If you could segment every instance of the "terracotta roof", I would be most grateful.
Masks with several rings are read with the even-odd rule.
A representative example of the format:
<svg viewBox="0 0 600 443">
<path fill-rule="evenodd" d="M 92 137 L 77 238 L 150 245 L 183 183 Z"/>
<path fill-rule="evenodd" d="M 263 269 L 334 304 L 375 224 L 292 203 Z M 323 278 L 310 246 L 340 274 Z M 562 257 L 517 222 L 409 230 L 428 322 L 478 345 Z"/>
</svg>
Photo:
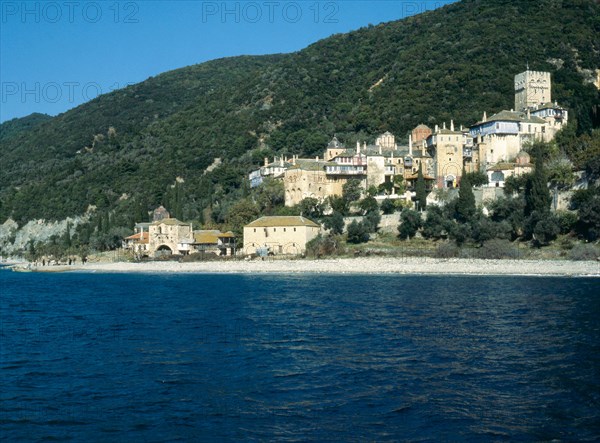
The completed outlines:
<svg viewBox="0 0 600 443">
<path fill-rule="evenodd" d="M 298 226 L 317 227 L 321 226 L 311 220 L 301 216 L 264 216 L 245 226 L 246 227 L 277 227 Z"/>
<path fill-rule="evenodd" d="M 125 238 L 125 240 L 133 240 L 143 244 L 149 242 L 149 234 L 148 232 L 144 232 L 142 233 L 138 233 Z"/>
</svg>

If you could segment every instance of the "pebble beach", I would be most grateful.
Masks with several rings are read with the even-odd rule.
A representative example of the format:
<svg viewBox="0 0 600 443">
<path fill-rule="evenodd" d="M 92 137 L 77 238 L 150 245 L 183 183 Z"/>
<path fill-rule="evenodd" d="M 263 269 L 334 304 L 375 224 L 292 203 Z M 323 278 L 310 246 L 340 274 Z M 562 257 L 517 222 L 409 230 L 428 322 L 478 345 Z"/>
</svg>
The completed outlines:
<svg viewBox="0 0 600 443">
<path fill-rule="evenodd" d="M 29 270 L 36 272 L 60 272 L 64 271 L 77 272 L 122 273 L 183 273 L 288 274 L 414 274 L 441 275 L 528 275 L 551 276 L 600 276 L 600 261 L 532 260 L 494 260 L 472 259 L 441 259 L 421 257 L 390 258 L 386 257 L 366 257 L 364 258 L 332 258 L 315 260 L 303 259 L 292 260 L 280 259 L 220 261 L 213 261 L 186 263 L 172 262 L 153 262 L 137 263 L 125 262 L 103 263 L 88 263 L 84 265 L 33 267 Z"/>
</svg>

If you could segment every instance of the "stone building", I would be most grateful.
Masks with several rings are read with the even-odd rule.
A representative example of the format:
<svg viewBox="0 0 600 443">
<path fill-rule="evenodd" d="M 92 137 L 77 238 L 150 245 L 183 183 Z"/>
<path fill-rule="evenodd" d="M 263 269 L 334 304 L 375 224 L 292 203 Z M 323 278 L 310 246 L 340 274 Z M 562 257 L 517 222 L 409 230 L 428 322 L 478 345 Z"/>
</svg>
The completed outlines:
<svg viewBox="0 0 600 443">
<path fill-rule="evenodd" d="M 515 102 L 514 110 L 518 111 L 523 111 L 546 103 L 551 102 L 551 76 L 549 72 L 535 71 L 531 71 L 529 69 L 514 76 Z"/>
<path fill-rule="evenodd" d="M 384 133 L 377 137 L 375 142 L 375 146 L 385 151 L 391 151 L 396 150 L 396 144 L 394 135 L 388 131 Z"/>
<path fill-rule="evenodd" d="M 432 130 L 428 126 L 423 124 L 420 124 L 414 128 L 411 132 L 411 136 L 413 144 L 414 143 L 419 143 L 419 142 L 427 140 L 428 137 L 432 134 Z"/>
<path fill-rule="evenodd" d="M 462 131 L 456 131 L 452 121 L 448 130 L 444 122 L 442 129 L 436 126 L 435 130 L 427 139 L 427 145 L 429 153 L 433 159 L 433 177 L 435 180 L 435 187 L 440 188 L 456 188 L 460 182 L 460 178 L 464 169 L 464 150 L 468 147 L 467 133 Z"/>
<path fill-rule="evenodd" d="M 243 250 L 246 255 L 253 254 L 288 255 L 297 255 L 304 254 L 306 250 L 306 244 L 320 233 L 320 225 L 304 217 L 298 216 L 280 216 L 268 217 L 264 216 L 254 221 L 244 227 L 244 243 Z"/>
<path fill-rule="evenodd" d="M 504 187 L 506 179 L 511 176 L 519 176 L 532 171 L 533 167 L 531 163 L 530 156 L 526 152 L 522 151 L 516 155 L 515 162 L 500 162 L 487 169 L 488 183 L 487 187 Z"/>
<path fill-rule="evenodd" d="M 162 205 L 153 211 L 152 216 L 152 221 L 159 221 L 161 220 L 170 218 L 170 214 Z"/>
<path fill-rule="evenodd" d="M 211 254 L 219 256 L 228 256 L 235 255 L 236 251 L 236 236 L 230 231 L 226 232 L 222 232 L 218 230 L 195 230 L 191 239 L 191 241 L 183 240 L 184 247 L 180 249 L 186 249 L 189 254 L 194 254 L 198 253 L 203 254 Z"/>
<path fill-rule="evenodd" d="M 184 244 L 192 238 L 192 228 L 191 224 L 185 223 L 173 218 L 167 218 L 153 222 L 149 226 L 149 233 L 148 256 L 157 256 L 184 253 L 188 252 Z"/>
<path fill-rule="evenodd" d="M 346 147 L 341 143 L 339 141 L 335 135 L 332 140 L 331 140 L 326 148 L 324 156 L 324 161 L 329 161 L 336 157 L 345 151 Z"/>
<path fill-rule="evenodd" d="M 278 178 L 282 178 L 285 172 L 291 165 L 287 158 L 281 157 L 275 157 L 271 163 L 268 158 L 264 158 L 264 165 L 257 170 L 253 171 L 249 174 L 250 187 L 254 188 L 260 185 L 266 177 Z"/>
<path fill-rule="evenodd" d="M 551 103 L 551 78 L 548 72 L 528 71 L 515 75 L 515 109 L 509 111 L 503 110 L 487 118 L 485 111 L 482 120 L 473 125 L 469 131 L 474 144 L 473 155 L 473 169 L 485 172 L 499 163 L 508 164 L 515 163 L 516 155 L 524 150 L 527 145 L 537 141 L 549 142 L 555 137 L 556 133 L 568 123 L 568 111 L 555 103 Z"/>
<path fill-rule="evenodd" d="M 316 159 L 295 159 L 292 165 L 285 171 L 284 178 L 285 206 L 294 206 L 299 203 L 304 199 L 309 197 L 317 199 L 321 201 L 327 197 L 333 195 L 341 195 L 343 185 L 346 180 L 334 174 L 327 174 L 327 168 L 335 164 L 321 160 L 317 157 Z"/>
</svg>

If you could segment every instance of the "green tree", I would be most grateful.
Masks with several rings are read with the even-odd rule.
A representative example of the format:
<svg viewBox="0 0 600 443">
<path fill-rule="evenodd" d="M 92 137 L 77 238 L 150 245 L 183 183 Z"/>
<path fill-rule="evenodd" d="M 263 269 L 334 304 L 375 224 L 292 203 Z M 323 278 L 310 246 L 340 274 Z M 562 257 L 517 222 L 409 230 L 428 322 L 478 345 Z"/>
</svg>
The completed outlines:
<svg viewBox="0 0 600 443">
<path fill-rule="evenodd" d="M 541 153 L 538 150 L 535 160 L 535 168 L 532 174 L 527 179 L 524 192 L 525 200 L 525 206 L 524 210 L 525 216 L 529 216 L 535 211 L 543 214 L 550 210 L 551 198 L 547 184 L 548 182 Z"/>
<path fill-rule="evenodd" d="M 362 186 L 360 180 L 356 179 L 350 179 L 343 185 L 342 190 L 342 196 L 344 203 L 345 201 L 346 208 L 349 208 L 351 204 L 359 200 L 362 194 Z"/>
<path fill-rule="evenodd" d="M 395 175 L 393 181 L 393 187 L 396 193 L 396 194 L 401 195 L 405 193 L 406 189 L 404 181 L 404 177 L 401 175 Z"/>
<path fill-rule="evenodd" d="M 298 205 L 301 215 L 310 219 L 315 220 L 320 219 L 323 215 L 323 205 L 318 199 L 311 197 L 305 197 Z"/>
<path fill-rule="evenodd" d="M 359 207 L 361 210 L 363 215 L 365 215 L 370 212 L 377 211 L 379 210 L 379 206 L 376 199 L 372 196 L 370 196 L 370 195 L 359 201 Z"/>
<path fill-rule="evenodd" d="M 462 178 L 464 181 L 464 177 L 467 176 L 471 185 L 477 187 L 486 185 L 489 183 L 488 176 L 483 172 L 479 171 L 475 171 L 473 172 L 465 173 Z"/>
<path fill-rule="evenodd" d="M 259 208 L 251 200 L 243 199 L 231 206 L 228 211 L 226 222 L 235 233 L 240 234 L 243 230 L 243 226 L 256 219 L 260 214 Z"/>
<path fill-rule="evenodd" d="M 348 213 L 348 208 L 344 199 L 340 196 L 337 196 L 333 195 L 335 196 L 330 196 L 327 198 L 327 202 L 329 206 L 333 212 L 337 212 L 343 215 L 347 215 Z"/>
<path fill-rule="evenodd" d="M 395 212 L 396 208 L 394 201 L 388 198 L 384 199 L 386 200 L 383 200 L 380 207 L 383 214 L 391 214 Z"/>
<path fill-rule="evenodd" d="M 378 186 L 378 192 L 387 195 L 391 194 L 393 190 L 394 186 L 393 182 L 389 181 L 385 181 Z"/>
<path fill-rule="evenodd" d="M 62 247 L 66 250 L 70 248 L 71 248 L 72 244 L 71 233 L 72 224 L 68 221 L 66 228 L 64 235 L 63 233 L 61 244 L 62 242 Z"/>
<path fill-rule="evenodd" d="M 342 214 L 334 211 L 331 215 L 325 218 L 323 224 L 326 229 L 330 230 L 331 233 L 335 235 L 341 235 L 343 232 L 345 223 L 344 222 L 344 218 Z"/>
<path fill-rule="evenodd" d="M 560 227 L 556 216 L 550 213 L 546 213 L 535 225 L 533 229 L 534 238 L 537 245 L 540 246 L 548 245 L 551 241 L 555 239 L 560 232 Z"/>
<path fill-rule="evenodd" d="M 453 221 L 445 217 L 442 209 L 436 206 L 430 206 L 427 211 L 426 219 L 423 223 L 423 235 L 425 238 L 440 239 L 447 235 L 452 230 Z"/>
<path fill-rule="evenodd" d="M 423 164 L 419 163 L 419 167 L 415 189 L 416 193 L 416 200 L 417 210 L 422 211 L 426 210 L 427 202 L 426 203 L 427 196 L 425 182 L 422 170 L 422 165 Z"/>
<path fill-rule="evenodd" d="M 363 219 L 363 223 L 369 232 L 374 233 L 378 231 L 379 224 L 381 220 L 381 216 L 378 210 L 374 210 L 366 213 Z"/>
<path fill-rule="evenodd" d="M 509 176 L 505 180 L 504 195 L 511 196 L 515 194 L 521 193 L 524 191 L 527 182 L 531 174 L 523 174 L 518 176 L 514 175 Z"/>
<path fill-rule="evenodd" d="M 511 229 L 511 239 L 514 240 L 523 234 L 523 230 L 525 221 L 524 210 L 524 200 L 522 196 L 516 197 L 501 197 L 492 202 L 490 206 L 490 218 L 497 223 L 507 222 Z"/>
<path fill-rule="evenodd" d="M 368 230 L 363 223 L 360 223 L 355 220 L 349 224 L 347 231 L 347 242 L 355 244 L 364 243 L 369 240 L 369 234 Z"/>
<path fill-rule="evenodd" d="M 570 188 L 575 181 L 575 176 L 573 172 L 573 164 L 566 158 L 556 158 L 551 160 L 548 166 L 548 179 L 552 188 L 556 190 L 562 190 Z"/>
<path fill-rule="evenodd" d="M 456 219 L 461 222 L 468 222 L 472 220 L 476 212 L 475 199 L 473 192 L 471 183 L 468 176 L 463 176 L 461 180 L 458 199 L 456 205 Z"/>
<path fill-rule="evenodd" d="M 416 211 L 409 209 L 405 209 L 401 215 L 401 223 L 398 228 L 399 233 L 399 237 L 404 240 L 406 239 L 413 238 L 421 227 L 422 225 L 422 221 L 420 213 Z"/>
<path fill-rule="evenodd" d="M 577 228 L 578 233 L 582 234 L 588 241 L 594 241 L 600 238 L 600 187 L 590 187 L 589 189 L 576 191 L 572 199 L 572 203 L 574 207 L 578 212 L 579 222 Z"/>
<path fill-rule="evenodd" d="M 254 199 L 262 213 L 268 215 L 272 214 L 277 207 L 283 206 L 285 201 L 284 192 L 284 186 L 283 181 L 267 177 L 260 186 L 256 187 L 253 191 Z"/>
</svg>

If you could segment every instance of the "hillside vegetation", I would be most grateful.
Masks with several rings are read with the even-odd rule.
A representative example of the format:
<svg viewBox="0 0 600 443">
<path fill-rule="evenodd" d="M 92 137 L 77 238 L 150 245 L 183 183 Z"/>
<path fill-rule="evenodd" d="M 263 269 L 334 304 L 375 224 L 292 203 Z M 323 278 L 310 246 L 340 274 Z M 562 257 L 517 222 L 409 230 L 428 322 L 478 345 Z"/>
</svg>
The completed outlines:
<svg viewBox="0 0 600 443">
<path fill-rule="evenodd" d="M 278 153 L 312 156 L 320 153 L 333 135 L 350 144 L 357 138 L 368 139 L 388 129 L 401 138 L 421 121 L 430 125 L 454 119 L 455 123 L 469 125 L 478 120 L 484 110 L 489 113 L 513 107 L 513 77 L 529 63 L 531 69 L 552 71 L 554 99 L 571 110 L 580 136 L 599 124 L 598 90 L 588 81 L 590 71 L 600 66 L 600 6 L 592 0 L 493 1 L 466 0 L 420 15 L 327 38 L 296 53 L 222 59 L 169 72 L 103 96 L 53 118 L 38 115 L 8 122 L 0 126 L 0 223 L 11 217 L 20 224 L 36 218 L 57 219 L 82 214 L 92 205 L 100 216 L 121 227 L 147 218 L 147 211 L 164 203 L 176 217 L 207 223 L 225 221 L 229 207 L 249 193 L 244 184 L 245 175 L 266 157 Z M 219 157 L 223 163 L 209 173 L 204 170 Z"/>
</svg>

